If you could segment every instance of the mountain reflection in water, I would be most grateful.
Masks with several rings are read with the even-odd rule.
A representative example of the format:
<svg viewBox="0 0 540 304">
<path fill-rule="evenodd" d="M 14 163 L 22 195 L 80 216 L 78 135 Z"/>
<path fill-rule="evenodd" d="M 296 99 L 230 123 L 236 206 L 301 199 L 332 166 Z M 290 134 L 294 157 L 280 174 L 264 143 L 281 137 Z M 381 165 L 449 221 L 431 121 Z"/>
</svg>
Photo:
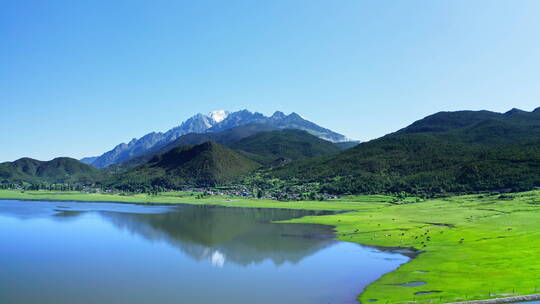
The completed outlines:
<svg viewBox="0 0 540 304">
<path fill-rule="evenodd" d="M 383 274 L 393 270 L 409 259 L 405 256 L 332 239 L 332 229 L 328 226 L 271 222 L 309 215 L 324 214 L 324 212 L 245 208 L 232 208 L 194 205 L 166 206 L 106 203 L 23 201 L 0 200 L 0 266 L 0 303 L 35 304 L 99 304 L 104 303 L 127 304 L 176 304 L 180 303 L 201 304 L 224 303 L 247 304 L 255 303 L 262 304 L 287 303 L 303 304 L 354 303 L 359 292 Z"/>
<path fill-rule="evenodd" d="M 268 258 L 277 265 L 287 262 L 296 263 L 308 256 L 328 246 L 335 241 L 331 240 L 332 231 L 328 226 L 282 223 L 277 224 L 270 221 L 281 220 L 316 214 L 322 214 L 324 212 L 247 208 L 230 208 L 193 205 L 195 206 L 180 206 L 165 213 L 154 214 L 134 213 L 123 213 L 102 211 L 98 212 L 102 217 L 119 228 L 123 229 L 152 241 L 164 241 L 179 249 L 184 253 L 197 260 L 207 260 L 216 266 L 222 266 L 226 263 L 234 263 L 240 265 L 245 265 L 261 262 Z M 70 214 L 75 211 L 63 211 L 64 216 Z"/>
</svg>

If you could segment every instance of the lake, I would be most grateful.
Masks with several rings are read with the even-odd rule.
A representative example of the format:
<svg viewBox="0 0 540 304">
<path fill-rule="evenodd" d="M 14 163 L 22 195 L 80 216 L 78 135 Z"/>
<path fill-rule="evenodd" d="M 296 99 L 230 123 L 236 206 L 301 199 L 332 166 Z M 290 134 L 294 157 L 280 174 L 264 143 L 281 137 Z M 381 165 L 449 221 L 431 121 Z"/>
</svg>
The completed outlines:
<svg viewBox="0 0 540 304">
<path fill-rule="evenodd" d="M 400 254 L 333 240 L 331 227 L 318 225 L 270 223 L 276 221 L 324 213 L 320 212 L 274 209 L 234 208 L 194 205 L 156 206 L 110 203 L 48 202 L 0 200 L 0 304 L 122 303 L 176 303 L 202 304 L 211 303 L 296 303 L 356 303 L 356 298 L 363 288 L 385 273 L 390 272 L 409 259 Z"/>
</svg>

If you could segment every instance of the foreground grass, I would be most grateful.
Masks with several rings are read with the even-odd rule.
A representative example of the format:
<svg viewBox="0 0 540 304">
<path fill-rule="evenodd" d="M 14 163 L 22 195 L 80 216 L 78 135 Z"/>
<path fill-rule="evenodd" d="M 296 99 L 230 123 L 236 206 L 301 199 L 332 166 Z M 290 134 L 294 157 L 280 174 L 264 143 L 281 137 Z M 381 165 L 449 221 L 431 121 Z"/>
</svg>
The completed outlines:
<svg viewBox="0 0 540 304">
<path fill-rule="evenodd" d="M 138 203 L 177 203 L 210 204 L 239 207 L 257 207 L 328 210 L 348 210 L 352 212 L 326 216 L 308 217 L 292 220 L 299 223 L 316 223 L 336 226 L 338 239 L 367 245 L 391 247 L 413 247 L 424 252 L 395 271 L 385 275 L 364 290 L 359 299 L 364 303 L 374 298 L 383 303 L 442 303 L 523 294 L 539 293 L 540 253 L 540 191 L 525 192 L 501 196 L 497 195 L 487 196 L 474 195 L 454 197 L 417 202 L 413 199 L 393 203 L 393 198 L 385 196 L 358 196 L 323 202 L 280 202 L 269 200 L 248 200 L 232 197 L 213 197 L 197 199 L 189 193 L 177 192 L 156 196 L 140 195 L 126 196 L 98 194 L 81 194 L 77 192 L 57 192 L 33 191 L 23 193 L 16 191 L 0 191 L 0 197 L 13 199 L 107 201 Z M 425 282 L 423 286 L 411 287 L 399 286 L 411 282 Z"/>
</svg>

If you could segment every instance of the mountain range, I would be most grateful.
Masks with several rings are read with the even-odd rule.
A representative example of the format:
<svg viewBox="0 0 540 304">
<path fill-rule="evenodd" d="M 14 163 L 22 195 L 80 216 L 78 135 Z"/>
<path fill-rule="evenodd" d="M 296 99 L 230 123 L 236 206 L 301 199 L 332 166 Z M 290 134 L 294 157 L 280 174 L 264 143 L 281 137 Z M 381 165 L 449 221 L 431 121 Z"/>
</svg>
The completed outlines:
<svg viewBox="0 0 540 304">
<path fill-rule="evenodd" d="M 88 184 L 99 183 L 107 187 L 138 191 L 155 186 L 172 189 L 188 186 L 212 186 L 239 183 L 252 187 L 272 188 L 276 183 L 287 186 L 316 185 L 321 192 L 338 194 L 359 193 L 407 192 L 420 194 L 525 190 L 540 187 L 540 107 L 530 112 L 514 109 L 504 113 L 485 111 L 463 111 L 435 113 L 394 132 L 367 142 L 332 142 L 324 139 L 313 125 L 296 114 L 285 115 L 279 112 L 269 117 L 245 111 L 230 114 L 222 111 L 192 117 L 177 128 L 156 136 L 170 136 L 171 140 L 167 142 L 139 145 L 107 168 L 99 169 L 70 158 L 59 158 L 46 162 L 26 158 L 0 164 L 0 183 L 71 183 Z M 182 129 L 196 131 L 181 135 Z M 241 119 L 244 114 L 254 119 Z M 325 134 L 333 134 L 324 129 Z"/>
<path fill-rule="evenodd" d="M 313 157 L 339 153 L 340 148 L 334 144 L 310 134 L 305 131 L 293 129 L 266 131 L 260 129 L 261 125 L 247 125 L 237 127 L 221 132 L 210 133 L 213 137 L 208 138 L 207 134 L 189 134 L 179 138 L 183 143 L 157 153 L 139 157 L 125 163 L 123 167 L 104 184 L 125 190 L 133 190 L 157 186 L 164 188 L 179 188 L 190 185 L 203 186 L 213 186 L 229 183 L 260 168 L 266 168 L 283 165 L 290 162 Z M 254 134 L 250 136 L 244 136 L 249 132 Z M 240 138 L 238 134 L 245 135 Z"/>
<path fill-rule="evenodd" d="M 104 168 L 116 164 L 121 163 L 145 154 L 149 154 L 149 151 L 157 151 L 161 148 L 166 146 L 171 147 L 170 144 L 182 136 L 188 134 L 201 134 L 221 132 L 240 126 L 251 124 L 262 125 L 269 129 L 297 129 L 306 131 L 313 135 L 332 142 L 344 142 L 348 141 L 345 136 L 322 127 L 301 117 L 300 115 L 293 113 L 287 115 L 277 110 L 273 115 L 269 117 L 257 112 L 253 113 L 247 110 L 243 110 L 230 113 L 226 111 L 220 110 L 211 112 L 207 115 L 202 114 L 198 114 L 181 123 L 180 126 L 175 127 L 164 133 L 158 132 L 149 133 L 138 139 L 133 139 L 127 143 L 122 143 L 116 146 L 111 150 L 106 152 L 99 156 L 84 158 L 80 161 L 98 168 Z"/>
</svg>

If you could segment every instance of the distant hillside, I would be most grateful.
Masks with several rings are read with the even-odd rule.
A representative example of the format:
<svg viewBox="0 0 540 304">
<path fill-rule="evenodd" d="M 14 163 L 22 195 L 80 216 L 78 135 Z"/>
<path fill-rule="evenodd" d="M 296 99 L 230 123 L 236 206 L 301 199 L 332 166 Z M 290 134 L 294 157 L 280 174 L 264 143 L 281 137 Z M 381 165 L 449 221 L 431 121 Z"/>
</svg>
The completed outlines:
<svg viewBox="0 0 540 304">
<path fill-rule="evenodd" d="M 262 124 L 248 124 L 235 127 L 218 132 L 206 133 L 201 134 L 193 133 L 187 134 L 168 144 L 160 147 L 156 152 L 159 153 L 163 153 L 168 151 L 175 147 L 187 145 L 197 145 L 208 141 L 212 141 L 222 145 L 231 147 L 235 143 L 247 137 L 252 136 L 261 132 L 276 130 L 277 128 L 270 125 Z"/>
<path fill-rule="evenodd" d="M 440 112 L 426 117 L 413 123 L 410 125 L 392 134 L 394 135 L 403 134 L 439 132 L 445 132 L 473 125 L 480 122 L 492 119 L 497 119 L 501 118 L 503 114 L 489 111 L 457 111 L 455 112 Z"/>
<path fill-rule="evenodd" d="M 352 140 L 350 141 L 339 142 L 335 143 L 335 144 L 339 149 L 344 150 L 354 147 L 362 142 L 358 141 L 352 141 Z"/>
<path fill-rule="evenodd" d="M 151 159 L 155 154 L 162 154 L 176 147 L 188 145 L 196 145 L 208 141 L 212 141 L 237 150 L 242 151 L 241 154 L 251 159 L 264 164 L 268 164 L 278 159 L 282 162 L 336 153 L 341 149 L 338 145 L 319 138 L 305 131 L 293 129 L 280 130 L 273 126 L 262 124 L 249 124 L 236 127 L 219 132 L 207 133 L 200 134 L 194 133 L 187 134 L 166 145 L 150 149 L 144 154 L 119 164 L 114 165 L 108 168 L 111 172 L 118 172 L 144 163 Z"/>
<path fill-rule="evenodd" d="M 0 163 L 0 181 L 7 183 L 18 183 L 22 182 L 35 183 L 71 183 L 90 184 L 95 182 L 101 178 L 102 174 L 98 169 L 71 158 L 62 157 L 56 158 L 50 161 L 41 161 L 29 158 L 22 158 L 13 162 Z"/>
<path fill-rule="evenodd" d="M 442 133 L 455 130 L 459 130 L 468 127 L 474 127 L 479 124 L 487 125 L 493 122 L 511 124 L 513 128 L 519 127 L 532 128 L 533 133 L 537 131 L 537 126 L 540 113 L 540 107 L 531 112 L 520 110 L 515 108 L 505 113 L 500 113 L 488 111 L 467 111 L 445 112 L 439 112 L 421 119 L 406 127 L 390 135 L 425 133 Z M 485 132 L 487 136 L 490 132 Z M 479 133 L 479 131 L 474 132 Z"/>
<path fill-rule="evenodd" d="M 100 156 L 94 157 L 87 157 L 80 160 L 99 168 L 103 168 L 120 163 L 145 155 L 150 155 L 157 152 L 158 150 L 163 151 L 163 147 L 179 146 L 172 143 L 186 134 L 199 134 L 221 132 L 237 127 L 247 125 L 265 125 L 270 129 L 288 129 L 292 128 L 297 129 L 304 130 L 315 136 L 334 142 L 347 141 L 346 137 L 307 120 L 295 113 L 288 115 L 278 111 L 269 117 L 257 112 L 253 113 L 246 110 L 231 113 L 224 111 L 214 111 L 206 115 L 198 114 L 181 123 L 180 126 L 175 127 L 164 133 L 158 132 L 152 132 L 138 139 L 133 139 L 128 143 L 122 143 L 116 146 L 111 150 L 104 153 Z M 207 140 L 214 140 L 210 138 Z"/>
<path fill-rule="evenodd" d="M 230 146 L 240 140 L 249 136 L 265 131 L 276 130 L 276 128 L 269 125 L 259 124 L 248 124 L 231 128 L 221 132 L 205 133 L 191 133 L 181 136 L 175 140 L 165 145 L 155 147 L 148 150 L 138 156 L 117 164 L 111 166 L 106 169 L 112 172 L 119 172 L 126 169 L 132 168 L 138 165 L 143 164 L 150 160 L 155 154 L 163 154 L 176 147 L 192 145 L 197 145 L 209 141 L 215 142 L 226 146 Z"/>
<path fill-rule="evenodd" d="M 261 132 L 242 139 L 232 144 L 231 147 L 237 150 L 248 152 L 247 156 L 262 163 L 271 163 L 277 161 L 286 162 L 325 155 L 334 154 L 341 150 L 335 144 L 312 135 L 305 131 L 292 129 L 281 130 L 265 132 Z"/>
<path fill-rule="evenodd" d="M 157 155 L 147 163 L 136 167 L 124 173 L 116 175 L 108 184 L 113 187 L 124 189 L 137 190 L 150 186 L 160 186 L 168 188 L 178 188 L 185 185 L 200 186 L 212 186 L 225 184 L 256 169 L 259 165 L 255 162 L 222 145 L 212 142 L 206 142 L 199 145 L 193 146 L 183 146 L 175 148 L 163 154 Z"/>
<path fill-rule="evenodd" d="M 80 162 L 91 165 L 97 158 L 98 157 L 86 157 L 79 160 L 82 161 Z"/>
<path fill-rule="evenodd" d="M 397 132 L 369 142 L 362 143 L 335 156 L 329 156 L 290 164 L 272 171 L 271 176 L 287 179 L 296 178 L 306 181 L 319 181 L 326 185 L 325 190 L 338 193 L 353 192 L 381 192 L 388 191 L 433 192 L 450 191 L 454 192 L 508 189 L 529 189 L 535 186 L 540 186 L 540 109 L 529 112 L 514 109 L 504 114 L 484 111 L 441 112 L 425 118 Z"/>
</svg>

